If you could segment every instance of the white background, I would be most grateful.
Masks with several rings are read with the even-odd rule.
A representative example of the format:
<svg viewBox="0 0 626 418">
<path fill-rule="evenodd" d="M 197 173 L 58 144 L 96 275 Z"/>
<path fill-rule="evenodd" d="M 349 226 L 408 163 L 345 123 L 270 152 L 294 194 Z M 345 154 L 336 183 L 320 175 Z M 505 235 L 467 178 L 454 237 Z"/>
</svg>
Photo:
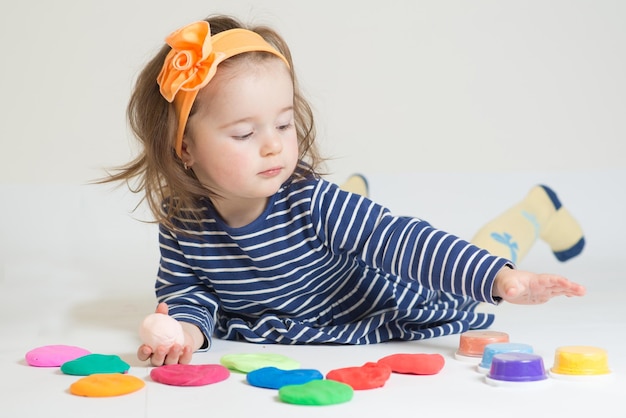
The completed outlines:
<svg viewBox="0 0 626 418">
<path fill-rule="evenodd" d="M 340 182 L 353 172 L 362 172 L 369 178 L 372 197 L 399 214 L 419 216 L 468 240 L 481 225 L 518 200 L 537 182 L 552 186 L 583 227 L 587 244 L 581 256 L 560 264 L 540 241 L 520 264 L 523 269 L 560 273 L 588 287 L 585 298 L 561 298 L 539 307 L 498 306 L 494 330 L 508 332 L 514 341 L 532 344 L 550 368 L 554 351 L 560 345 L 591 345 L 607 349 L 614 379 L 596 384 L 553 383 L 548 389 L 525 391 L 489 388 L 470 367 L 452 359 L 458 336 L 419 342 L 357 347 L 278 347 L 218 342 L 210 352 L 194 356 L 194 362 L 216 363 L 226 352 L 267 351 L 283 353 L 325 373 L 334 368 L 360 365 L 395 352 L 437 352 L 447 357 L 443 373 L 427 380 L 395 375 L 383 389 L 357 393 L 351 403 L 322 410 L 329 416 L 383 415 L 392 412 L 450 416 L 483 416 L 490 412 L 516 416 L 626 416 L 626 358 L 623 347 L 626 316 L 623 243 L 626 232 L 626 154 L 623 149 L 626 132 L 626 1 L 485 1 L 269 1 L 143 0 L 115 1 L 5 1 L 0 7 L 1 62 L 0 67 L 0 278 L 0 416 L 39 417 L 61 409 L 66 416 L 165 416 L 220 413 L 231 416 L 319 416 L 319 408 L 295 408 L 278 403 L 274 394 L 247 387 L 241 374 L 216 387 L 171 388 L 149 381 L 149 368 L 135 358 L 138 324 L 154 307 L 153 283 L 158 263 L 157 233 L 143 207 L 131 214 L 139 199 L 121 188 L 87 185 L 107 168 L 127 162 L 137 150 L 126 126 L 125 109 L 136 75 L 172 30 L 213 13 L 232 13 L 244 21 L 272 25 L 289 41 L 300 80 L 316 111 L 320 144 L 329 161 L 330 178 Z M 147 380 L 147 387 L 134 395 L 104 400 L 80 399 L 67 394 L 74 377 L 26 366 L 23 360 L 26 351 L 45 344 L 74 344 L 96 352 L 119 355 L 131 364 L 131 373 Z"/>
<path fill-rule="evenodd" d="M 626 59 L 626 3 L 620 0 L 434 1 L 404 0 L 385 1 L 195 0 L 34 1 L 4 2 L 0 8 L 0 36 L 3 42 L 0 87 L 3 96 L 0 129 L 0 183 L 84 183 L 102 175 L 102 169 L 127 162 L 136 150 L 126 126 L 125 109 L 136 74 L 163 42 L 165 36 L 182 25 L 214 13 L 231 13 L 246 22 L 270 24 L 290 43 L 300 81 L 316 112 L 322 149 L 330 159 L 328 170 L 338 181 L 353 172 L 563 170 L 625 168 L 626 156 L 621 147 L 626 134 Z"/>
</svg>

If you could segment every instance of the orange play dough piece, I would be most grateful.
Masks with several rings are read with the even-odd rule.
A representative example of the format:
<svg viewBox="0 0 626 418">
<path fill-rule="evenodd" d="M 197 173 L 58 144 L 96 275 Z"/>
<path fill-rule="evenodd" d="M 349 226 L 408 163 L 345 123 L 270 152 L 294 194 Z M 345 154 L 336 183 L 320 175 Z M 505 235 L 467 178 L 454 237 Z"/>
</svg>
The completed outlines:
<svg viewBox="0 0 626 418">
<path fill-rule="evenodd" d="M 145 385 L 144 381 L 134 376 L 126 374 L 119 374 L 94 374 L 84 377 L 73 383 L 70 387 L 70 393 L 80 396 L 91 397 L 110 397 L 128 394 L 142 389 Z"/>
</svg>

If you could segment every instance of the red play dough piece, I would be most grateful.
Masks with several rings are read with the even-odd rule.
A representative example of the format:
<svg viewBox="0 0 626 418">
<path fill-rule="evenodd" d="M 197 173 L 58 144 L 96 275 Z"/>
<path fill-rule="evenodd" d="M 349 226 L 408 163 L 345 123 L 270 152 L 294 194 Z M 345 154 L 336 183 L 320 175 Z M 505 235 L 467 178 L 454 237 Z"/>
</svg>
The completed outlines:
<svg viewBox="0 0 626 418">
<path fill-rule="evenodd" d="M 382 387 L 389 378 L 392 372 L 391 368 L 387 364 L 369 362 L 359 367 L 350 367 L 332 370 L 326 375 L 326 379 L 341 382 L 349 385 L 355 390 L 362 390 Z"/>
<path fill-rule="evenodd" d="M 439 354 L 393 354 L 380 359 L 377 363 L 388 365 L 393 372 L 397 373 L 421 375 L 433 375 L 438 373 L 444 368 L 445 360 L 443 356 Z"/>
<path fill-rule="evenodd" d="M 225 366 L 214 364 L 195 365 L 187 364 L 172 364 L 158 367 L 151 370 L 150 376 L 154 381 L 165 384 L 176 386 L 201 386 L 219 382 L 226 379 L 230 376 L 230 372 Z"/>
</svg>

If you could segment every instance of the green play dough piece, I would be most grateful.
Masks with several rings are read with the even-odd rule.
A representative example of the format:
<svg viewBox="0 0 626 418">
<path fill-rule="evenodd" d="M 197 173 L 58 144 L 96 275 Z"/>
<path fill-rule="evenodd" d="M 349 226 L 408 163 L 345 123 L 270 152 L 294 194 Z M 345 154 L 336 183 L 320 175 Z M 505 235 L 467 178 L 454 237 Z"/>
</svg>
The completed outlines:
<svg viewBox="0 0 626 418">
<path fill-rule="evenodd" d="M 265 367 L 275 367 L 284 370 L 292 370 L 300 368 L 300 364 L 291 358 L 279 354 L 261 353 L 246 353 L 242 354 L 234 354 L 224 355 L 220 360 L 221 364 L 231 370 L 247 373 Z"/>
<path fill-rule="evenodd" d="M 352 399 L 354 392 L 351 386 L 340 382 L 329 380 L 314 380 L 304 384 L 298 385 L 290 385 L 284 386 L 279 389 L 279 399 L 286 403 L 301 405 L 313 405 L 317 406 L 338 404 L 347 402 Z"/>
<path fill-rule="evenodd" d="M 71 375 L 86 376 L 94 374 L 121 373 L 126 373 L 130 368 L 129 364 L 125 363 L 118 355 L 89 354 L 67 362 L 61 365 L 61 371 L 65 374 Z"/>
</svg>

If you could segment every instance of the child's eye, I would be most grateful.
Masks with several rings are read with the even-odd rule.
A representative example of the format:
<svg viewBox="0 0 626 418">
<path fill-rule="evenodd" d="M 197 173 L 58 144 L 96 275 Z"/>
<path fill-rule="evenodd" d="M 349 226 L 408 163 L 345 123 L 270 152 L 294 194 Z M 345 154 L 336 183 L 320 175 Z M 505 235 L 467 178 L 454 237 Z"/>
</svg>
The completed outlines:
<svg viewBox="0 0 626 418">
<path fill-rule="evenodd" d="M 249 132 L 249 133 L 243 135 L 239 135 L 233 136 L 234 139 L 241 140 L 245 140 L 250 138 L 253 134 L 253 132 Z"/>
<path fill-rule="evenodd" d="M 293 125 L 292 123 L 289 123 L 281 125 L 278 126 L 278 130 L 286 130 L 292 127 Z"/>
</svg>

